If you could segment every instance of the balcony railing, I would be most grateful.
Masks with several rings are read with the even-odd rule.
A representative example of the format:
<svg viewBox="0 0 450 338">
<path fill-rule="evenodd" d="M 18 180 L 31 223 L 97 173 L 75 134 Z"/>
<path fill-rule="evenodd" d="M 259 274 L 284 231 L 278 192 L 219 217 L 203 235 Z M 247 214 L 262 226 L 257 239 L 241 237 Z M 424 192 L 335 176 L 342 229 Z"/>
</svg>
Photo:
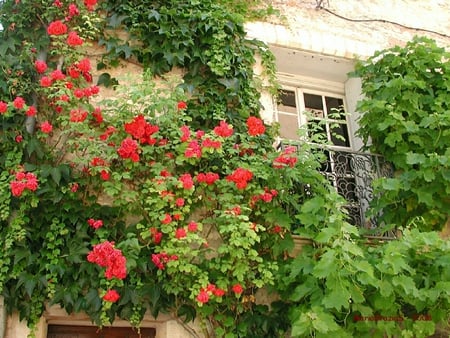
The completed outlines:
<svg viewBox="0 0 450 338">
<path fill-rule="evenodd" d="M 368 217 L 368 211 L 369 205 L 373 197 L 373 189 L 372 182 L 376 179 L 383 177 L 391 177 L 393 172 L 391 164 L 385 160 L 382 156 L 374 154 L 344 150 L 322 149 L 324 155 L 326 160 L 322 163 L 321 172 L 330 182 L 336 189 L 339 194 L 345 198 L 348 203 L 346 207 L 349 217 L 349 222 L 357 226 L 368 229 L 377 229 L 379 225 L 375 217 Z M 383 234 L 383 236 L 391 237 L 392 234 Z"/>
<path fill-rule="evenodd" d="M 395 237 L 395 231 L 383 232 L 377 230 L 381 227 L 376 217 L 368 217 L 368 211 L 370 203 L 373 198 L 373 189 L 372 182 L 376 179 L 383 177 L 392 177 L 393 173 L 392 165 L 388 162 L 380 155 L 362 152 L 357 152 L 349 150 L 338 150 L 326 147 L 320 148 L 312 148 L 323 155 L 323 160 L 320 171 L 329 181 L 335 188 L 340 195 L 344 197 L 347 202 L 346 209 L 348 213 L 348 221 L 352 224 L 371 231 L 374 237 L 392 238 Z M 281 149 L 285 146 L 281 144 Z"/>
</svg>

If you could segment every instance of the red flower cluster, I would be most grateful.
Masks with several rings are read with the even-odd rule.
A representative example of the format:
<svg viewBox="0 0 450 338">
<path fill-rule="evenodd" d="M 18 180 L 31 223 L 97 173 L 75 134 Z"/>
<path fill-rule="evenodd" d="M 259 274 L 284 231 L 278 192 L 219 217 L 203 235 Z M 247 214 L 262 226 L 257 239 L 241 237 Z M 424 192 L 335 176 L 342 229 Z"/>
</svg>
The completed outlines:
<svg viewBox="0 0 450 338">
<path fill-rule="evenodd" d="M 228 137 L 232 135 L 234 131 L 232 126 L 227 124 L 225 121 L 220 121 L 219 125 L 214 128 L 214 133 L 219 136 L 226 137 Z"/>
<path fill-rule="evenodd" d="M 294 155 L 291 156 L 290 154 L 295 153 L 296 149 L 295 147 L 286 147 L 284 151 L 281 155 L 274 159 L 273 163 L 273 167 L 278 169 L 287 166 L 293 168 L 297 161 L 297 157 Z"/>
<path fill-rule="evenodd" d="M 189 140 L 191 132 L 189 126 L 188 126 L 185 125 L 180 127 L 180 130 L 182 133 L 181 139 L 180 137 L 181 142 L 185 142 Z"/>
<path fill-rule="evenodd" d="M 188 224 L 188 231 L 191 232 L 196 232 L 198 229 L 198 224 L 196 222 L 192 221 Z"/>
<path fill-rule="evenodd" d="M 241 207 L 238 205 L 226 211 L 227 214 L 231 214 L 235 216 L 237 216 L 241 214 Z"/>
<path fill-rule="evenodd" d="M 81 46 L 83 43 L 83 41 L 75 31 L 71 31 L 68 35 L 67 40 L 67 44 L 71 46 Z"/>
<path fill-rule="evenodd" d="M 113 126 L 108 126 L 105 131 L 104 133 L 99 136 L 99 139 L 104 141 L 108 139 L 110 136 L 116 132 L 116 128 Z"/>
<path fill-rule="evenodd" d="M 186 102 L 182 101 L 181 101 L 179 102 L 178 102 L 177 106 L 178 110 L 184 110 L 188 107 L 187 106 Z"/>
<path fill-rule="evenodd" d="M 29 106 L 26 112 L 26 115 L 30 117 L 35 116 L 37 112 L 36 108 L 34 107 L 36 106 Z"/>
<path fill-rule="evenodd" d="M 35 64 L 35 67 L 36 71 L 40 74 L 44 73 L 47 69 L 47 65 L 45 61 L 37 60 L 36 59 L 34 66 Z"/>
<path fill-rule="evenodd" d="M 61 20 L 57 20 L 50 23 L 47 29 L 47 33 L 50 35 L 62 35 L 66 33 L 67 33 L 67 27 Z"/>
<path fill-rule="evenodd" d="M 152 254 L 152 261 L 158 269 L 162 270 L 165 269 L 165 263 L 166 265 L 169 261 L 178 260 L 178 256 L 175 255 L 169 256 L 165 253 L 164 252 L 162 253 L 156 254 Z"/>
<path fill-rule="evenodd" d="M 249 135 L 254 136 L 264 134 L 265 130 L 265 127 L 262 120 L 256 117 L 252 116 L 250 116 L 247 120 L 246 125 L 247 123 L 248 131 Z"/>
<path fill-rule="evenodd" d="M 97 4 L 97 0 L 84 0 L 84 4 L 88 9 L 88 10 L 92 11 L 93 10 L 95 5 Z"/>
<path fill-rule="evenodd" d="M 40 128 L 42 132 L 48 134 L 53 130 L 53 126 L 47 121 L 45 121 L 41 123 Z"/>
<path fill-rule="evenodd" d="M 194 140 L 189 143 L 187 148 L 185 151 L 185 157 L 188 158 L 193 158 L 191 157 L 200 158 L 202 155 L 202 150 L 198 142 L 199 141 Z"/>
<path fill-rule="evenodd" d="M 99 157 L 94 157 L 91 161 L 91 165 L 94 166 L 107 166 L 107 162 L 103 159 Z"/>
<path fill-rule="evenodd" d="M 199 173 L 196 178 L 197 182 L 202 183 L 207 183 L 205 184 L 210 185 L 214 184 L 215 181 L 219 179 L 219 175 L 217 173 L 209 172 L 207 173 Z"/>
<path fill-rule="evenodd" d="M 150 229 L 150 233 L 152 237 L 152 239 L 155 244 L 159 244 L 161 242 L 163 234 L 161 233 L 163 232 L 159 232 L 157 228 L 153 227 L 151 228 Z"/>
<path fill-rule="evenodd" d="M 15 98 L 13 102 L 13 106 L 17 109 L 23 109 L 25 104 L 25 100 L 21 97 L 20 98 L 19 96 Z"/>
<path fill-rule="evenodd" d="M 120 298 L 120 297 L 119 293 L 115 290 L 108 290 L 104 296 L 103 295 L 103 300 L 114 303 L 115 302 L 117 302 Z"/>
<path fill-rule="evenodd" d="M 122 142 L 118 150 L 117 151 L 120 156 L 124 159 L 130 159 L 134 162 L 139 162 L 138 146 L 137 142 L 131 138 L 127 138 L 122 141 Z"/>
<path fill-rule="evenodd" d="M 89 218 L 87 222 L 92 228 L 97 229 L 103 226 L 103 221 L 101 220 L 96 220 L 91 218 L 90 220 Z"/>
<path fill-rule="evenodd" d="M 83 122 L 87 117 L 88 115 L 87 111 L 84 111 L 80 109 L 74 109 L 70 111 L 70 122 L 79 123 Z"/>
<path fill-rule="evenodd" d="M 214 141 L 209 138 L 205 138 L 202 142 L 202 147 L 218 149 L 222 146 L 222 143 L 219 141 Z"/>
<path fill-rule="evenodd" d="M 153 134 L 159 131 L 159 127 L 151 124 L 146 121 L 143 115 L 139 115 L 134 118 L 132 122 L 126 123 L 124 127 L 126 132 L 132 136 L 142 144 L 148 144 L 153 145 L 158 141 L 152 137 Z"/>
<path fill-rule="evenodd" d="M 185 238 L 187 235 L 186 230 L 183 228 L 177 228 L 175 232 L 175 238 L 180 239 Z"/>
<path fill-rule="evenodd" d="M 234 172 L 226 177 L 226 180 L 229 181 L 234 182 L 237 188 L 240 189 L 245 189 L 248 183 L 252 178 L 254 174 L 250 171 L 246 169 L 242 168 L 237 168 Z"/>
<path fill-rule="evenodd" d="M 22 172 L 18 172 L 15 176 L 15 180 L 14 180 L 10 182 L 10 186 L 11 192 L 13 196 L 20 197 L 22 194 L 24 190 L 36 191 L 38 187 L 38 182 L 37 178 L 34 173 L 26 172 L 28 173 Z"/>
<path fill-rule="evenodd" d="M 236 284 L 232 286 L 232 291 L 236 294 L 241 294 L 243 292 L 243 288 L 240 284 Z"/>
<path fill-rule="evenodd" d="M 184 189 L 188 190 L 192 188 L 193 188 L 194 184 L 192 177 L 189 173 L 188 173 L 181 175 L 179 178 L 179 180 L 182 184 Z"/>
<path fill-rule="evenodd" d="M 122 253 L 119 249 L 115 249 L 113 242 L 106 241 L 96 245 L 95 244 L 92 251 L 88 254 L 87 259 L 89 262 L 97 264 L 102 267 L 106 267 L 105 276 L 108 280 L 114 278 L 122 279 L 126 278 L 127 273 L 126 268 L 126 260 Z"/>
<path fill-rule="evenodd" d="M 80 12 L 77 6 L 75 6 L 77 5 L 72 3 L 68 6 L 69 18 L 67 19 L 70 19 L 75 16 L 77 16 L 81 13 Z"/>
<path fill-rule="evenodd" d="M 217 297 L 221 297 L 225 295 L 225 290 L 222 289 L 217 287 L 213 284 L 209 284 L 206 288 L 201 288 L 199 293 L 196 298 L 196 299 L 199 303 L 203 304 L 207 303 L 212 295 L 213 295 Z"/>
<path fill-rule="evenodd" d="M 278 194 L 278 192 L 274 189 L 269 190 L 266 186 L 265 189 L 264 193 L 259 194 L 252 197 L 250 204 L 252 206 L 257 202 L 260 200 L 261 200 L 267 203 L 271 202 L 273 198 L 277 196 Z"/>
<path fill-rule="evenodd" d="M 164 220 L 163 218 L 161 221 L 161 223 L 164 224 L 168 224 L 172 222 L 172 218 L 170 214 L 165 214 Z"/>
<path fill-rule="evenodd" d="M 2 114 L 6 113 L 8 108 L 8 104 L 2 101 L 0 101 L 0 114 Z"/>
</svg>

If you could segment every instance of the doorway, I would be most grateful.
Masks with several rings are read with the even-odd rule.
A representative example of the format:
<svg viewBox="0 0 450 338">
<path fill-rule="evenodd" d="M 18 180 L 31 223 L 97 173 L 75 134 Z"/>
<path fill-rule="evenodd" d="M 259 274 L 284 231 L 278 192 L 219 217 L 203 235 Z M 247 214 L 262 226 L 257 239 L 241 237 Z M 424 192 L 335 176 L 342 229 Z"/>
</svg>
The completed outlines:
<svg viewBox="0 0 450 338">
<path fill-rule="evenodd" d="M 141 328 L 139 333 L 136 329 L 129 327 L 104 327 L 101 331 L 98 327 L 90 326 L 80 326 L 58 325 L 48 325 L 47 338 L 155 338 L 156 332 L 155 328 Z"/>
</svg>

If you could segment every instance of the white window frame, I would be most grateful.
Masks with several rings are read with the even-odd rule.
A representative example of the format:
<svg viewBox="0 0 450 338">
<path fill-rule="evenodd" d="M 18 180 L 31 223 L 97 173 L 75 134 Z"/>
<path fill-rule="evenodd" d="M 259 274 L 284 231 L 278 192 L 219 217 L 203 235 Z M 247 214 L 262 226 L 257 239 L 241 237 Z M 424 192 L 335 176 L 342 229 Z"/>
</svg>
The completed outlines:
<svg viewBox="0 0 450 338">
<path fill-rule="evenodd" d="M 281 90 L 293 91 L 295 94 L 297 122 L 299 127 L 307 125 L 307 118 L 305 113 L 306 109 L 303 97 L 303 93 L 317 95 L 322 97 L 331 97 L 341 99 L 346 113 L 346 124 L 348 135 L 349 147 L 334 145 L 330 144 L 325 147 L 335 150 L 354 150 L 354 142 L 355 136 L 353 130 L 353 124 L 350 111 L 348 113 L 345 92 L 345 87 L 344 83 L 338 83 L 329 81 L 312 79 L 307 77 L 295 76 L 287 74 L 279 74 L 278 78 L 279 78 Z M 279 118 L 278 104 L 274 101 L 273 105 L 275 114 L 274 119 L 277 123 L 280 123 Z M 281 114 L 293 116 L 293 113 L 281 112 Z M 280 141 L 284 139 L 281 136 Z M 301 140 L 307 142 L 309 140 Z"/>
</svg>

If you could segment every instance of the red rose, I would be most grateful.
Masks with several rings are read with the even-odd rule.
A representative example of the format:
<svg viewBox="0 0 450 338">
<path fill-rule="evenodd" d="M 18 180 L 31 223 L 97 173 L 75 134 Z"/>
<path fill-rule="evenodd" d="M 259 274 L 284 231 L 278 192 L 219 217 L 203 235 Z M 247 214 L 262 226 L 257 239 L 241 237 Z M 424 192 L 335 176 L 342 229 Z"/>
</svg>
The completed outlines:
<svg viewBox="0 0 450 338">
<path fill-rule="evenodd" d="M 260 135 L 264 133 L 265 131 L 265 127 L 261 119 L 260 119 L 256 117 L 252 116 L 248 118 L 246 123 L 248 128 L 248 131 L 249 135 L 254 136 Z"/>
<path fill-rule="evenodd" d="M 181 101 L 179 102 L 178 102 L 177 106 L 178 110 L 183 110 L 187 108 L 187 106 L 186 102 L 182 101 Z"/>
<path fill-rule="evenodd" d="M 42 77 L 40 81 L 40 85 L 43 87 L 48 87 L 52 85 L 52 81 L 50 77 L 45 76 L 43 77 Z"/>
<path fill-rule="evenodd" d="M 175 232 L 175 236 L 177 239 L 181 239 L 186 237 L 186 230 L 183 228 L 177 228 Z"/>
<path fill-rule="evenodd" d="M 229 126 L 225 121 L 220 121 L 219 125 L 214 128 L 214 133 L 219 136 L 226 137 L 228 137 L 232 135 L 233 133 L 233 128 L 230 124 Z"/>
<path fill-rule="evenodd" d="M 120 298 L 120 297 L 119 293 L 115 290 L 108 290 L 104 296 L 103 295 L 103 300 L 114 303 L 115 302 L 117 302 Z"/>
<path fill-rule="evenodd" d="M 36 71 L 40 74 L 44 73 L 47 69 L 47 63 L 41 60 L 36 60 L 35 63 L 35 67 Z"/>
<path fill-rule="evenodd" d="M 47 33 L 50 35 L 62 35 L 66 33 L 67 33 L 67 27 L 62 21 L 58 20 L 55 21 L 50 23 L 47 29 Z"/>
<path fill-rule="evenodd" d="M 182 198 L 177 198 L 176 201 L 176 205 L 177 207 L 181 207 L 184 206 L 185 200 Z"/>
<path fill-rule="evenodd" d="M 172 216 L 171 218 L 170 214 L 166 214 L 164 218 L 161 222 L 163 224 L 170 224 L 168 223 L 172 222 Z"/>
<path fill-rule="evenodd" d="M 53 127 L 48 121 L 44 121 L 41 125 L 40 128 L 42 132 L 47 134 L 51 132 L 53 128 Z"/>
<path fill-rule="evenodd" d="M 36 115 L 37 112 L 35 107 L 34 106 L 30 106 L 26 112 L 26 115 L 31 117 Z"/>
<path fill-rule="evenodd" d="M 6 113 L 8 107 L 7 103 L 6 103 L 2 101 L 0 101 L 0 114 L 2 114 Z"/>
<path fill-rule="evenodd" d="M 198 302 L 203 304 L 208 302 L 209 300 L 209 295 L 207 291 L 203 289 L 199 293 L 196 298 Z"/>
<path fill-rule="evenodd" d="M 23 108 L 25 104 L 25 100 L 21 97 L 17 96 L 13 102 L 13 106 L 17 109 L 21 109 Z"/>
<path fill-rule="evenodd" d="M 232 174 L 227 176 L 226 179 L 235 183 L 236 187 L 239 189 L 245 189 L 248 183 L 252 178 L 254 174 L 250 171 L 246 169 L 241 168 L 237 168 Z"/>
<path fill-rule="evenodd" d="M 190 174 L 187 173 L 180 176 L 179 180 L 182 184 L 184 189 L 188 190 L 192 188 L 194 185 L 194 183 Z"/>
<path fill-rule="evenodd" d="M 198 224 L 196 222 L 192 221 L 188 224 L 188 231 L 192 232 L 196 232 L 198 229 Z"/>
<path fill-rule="evenodd" d="M 100 175 L 100 176 L 102 180 L 107 181 L 110 179 L 110 174 L 109 172 L 105 170 L 101 170 Z"/>
<path fill-rule="evenodd" d="M 243 292 L 243 288 L 240 284 L 236 284 L 232 286 L 232 291 L 236 294 L 241 294 Z"/>
<path fill-rule="evenodd" d="M 71 31 L 68 35 L 67 40 L 67 44 L 71 46 L 79 46 L 83 44 L 83 40 L 78 36 L 77 32 L 73 31 Z"/>
</svg>

